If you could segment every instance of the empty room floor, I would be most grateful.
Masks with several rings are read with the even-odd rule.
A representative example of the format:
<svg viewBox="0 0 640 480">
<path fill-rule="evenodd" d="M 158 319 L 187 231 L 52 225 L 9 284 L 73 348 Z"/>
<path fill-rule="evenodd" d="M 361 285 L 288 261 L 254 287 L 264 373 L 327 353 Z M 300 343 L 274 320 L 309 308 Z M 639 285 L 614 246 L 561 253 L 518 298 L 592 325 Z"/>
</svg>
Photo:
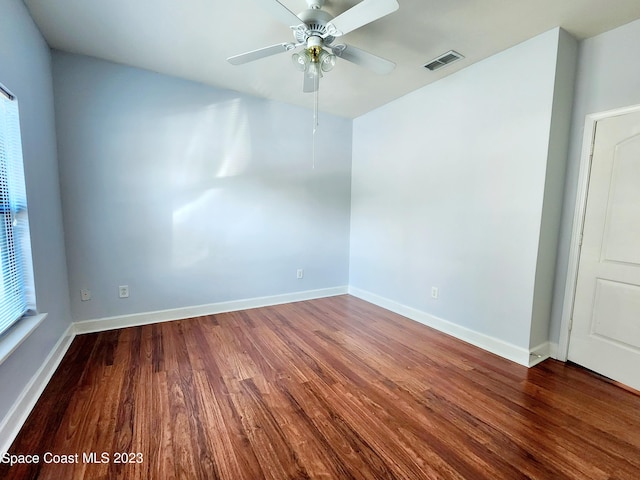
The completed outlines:
<svg viewBox="0 0 640 480">
<path fill-rule="evenodd" d="M 640 397 L 574 365 L 548 360 L 530 370 L 354 297 L 348 295 L 77 336 L 9 451 L 16 455 L 38 455 L 38 462 L 15 465 L 0 464 L 0 478 L 9 479 L 293 479 L 638 479 L 640 470 Z"/>
</svg>

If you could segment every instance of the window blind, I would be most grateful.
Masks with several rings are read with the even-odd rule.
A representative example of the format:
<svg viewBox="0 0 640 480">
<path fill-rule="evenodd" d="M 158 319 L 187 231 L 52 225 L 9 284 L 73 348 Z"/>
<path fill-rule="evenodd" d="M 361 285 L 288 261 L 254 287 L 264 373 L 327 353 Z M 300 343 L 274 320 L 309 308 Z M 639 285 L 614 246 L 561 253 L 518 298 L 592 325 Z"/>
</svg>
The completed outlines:
<svg viewBox="0 0 640 480">
<path fill-rule="evenodd" d="M 1 270 L 0 287 L 0 335 L 10 327 L 31 309 L 35 307 L 35 296 L 33 290 L 30 241 L 27 213 L 27 207 L 23 168 L 18 103 L 14 96 L 7 95 L 2 88 L 0 92 L 0 266 Z"/>
</svg>

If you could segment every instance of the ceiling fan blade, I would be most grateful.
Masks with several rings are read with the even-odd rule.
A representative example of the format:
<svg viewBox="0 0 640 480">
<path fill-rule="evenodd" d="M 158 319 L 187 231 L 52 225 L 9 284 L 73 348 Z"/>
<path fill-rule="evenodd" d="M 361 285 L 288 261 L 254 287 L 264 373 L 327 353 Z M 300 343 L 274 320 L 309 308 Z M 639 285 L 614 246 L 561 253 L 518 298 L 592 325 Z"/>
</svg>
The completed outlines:
<svg viewBox="0 0 640 480">
<path fill-rule="evenodd" d="M 275 18 L 287 26 L 294 27 L 304 23 L 300 19 L 297 15 L 290 10 L 277 0 L 255 0 Z"/>
<path fill-rule="evenodd" d="M 395 11 L 400 7 L 396 0 L 364 0 L 336 17 L 327 24 L 328 34 L 334 36 L 339 36 L 344 35 L 365 25 L 389 14 Z"/>
<path fill-rule="evenodd" d="M 319 81 L 322 73 L 317 70 L 310 69 L 309 71 L 304 71 L 303 92 L 306 93 L 312 93 L 318 91 L 319 87 Z"/>
<path fill-rule="evenodd" d="M 296 45 L 289 43 L 281 43 L 278 44 L 251 51 L 247 52 L 227 58 L 227 61 L 233 65 L 239 65 L 263 58 L 294 49 Z"/>
<path fill-rule="evenodd" d="M 332 52 L 338 57 L 368 69 L 378 74 L 384 75 L 389 73 L 394 70 L 396 63 L 378 56 L 361 49 L 351 46 L 341 44 L 333 47 Z"/>
</svg>

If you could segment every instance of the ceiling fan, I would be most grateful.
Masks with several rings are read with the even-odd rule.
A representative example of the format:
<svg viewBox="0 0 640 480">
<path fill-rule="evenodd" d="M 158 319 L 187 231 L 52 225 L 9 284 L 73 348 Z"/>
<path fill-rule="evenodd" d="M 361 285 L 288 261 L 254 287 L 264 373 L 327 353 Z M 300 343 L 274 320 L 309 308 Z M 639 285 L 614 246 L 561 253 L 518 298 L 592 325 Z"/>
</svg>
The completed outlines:
<svg viewBox="0 0 640 480">
<path fill-rule="evenodd" d="M 334 18 L 331 14 L 321 9 L 326 0 L 307 0 L 308 9 L 296 15 L 278 0 L 256 0 L 277 19 L 292 29 L 295 41 L 280 43 L 230 57 L 226 59 L 233 65 L 239 65 L 280 53 L 293 51 L 303 45 L 303 50 L 293 53 L 292 60 L 297 69 L 304 72 L 303 92 L 317 92 L 322 72 L 328 72 L 335 66 L 337 56 L 379 74 L 389 74 L 395 67 L 395 63 L 358 48 L 341 43 L 335 43 L 337 38 L 344 35 L 393 12 L 399 8 L 397 0 L 364 0 Z"/>
</svg>

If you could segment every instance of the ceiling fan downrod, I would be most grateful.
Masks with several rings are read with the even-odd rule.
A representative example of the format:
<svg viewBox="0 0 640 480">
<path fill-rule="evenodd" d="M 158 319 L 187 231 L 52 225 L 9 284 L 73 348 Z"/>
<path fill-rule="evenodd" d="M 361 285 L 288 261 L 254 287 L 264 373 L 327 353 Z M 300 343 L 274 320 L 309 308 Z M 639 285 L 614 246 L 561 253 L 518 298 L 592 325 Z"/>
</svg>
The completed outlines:
<svg viewBox="0 0 640 480">
<path fill-rule="evenodd" d="M 325 0 L 307 0 L 307 3 L 310 9 L 321 9 L 325 2 Z"/>
</svg>

